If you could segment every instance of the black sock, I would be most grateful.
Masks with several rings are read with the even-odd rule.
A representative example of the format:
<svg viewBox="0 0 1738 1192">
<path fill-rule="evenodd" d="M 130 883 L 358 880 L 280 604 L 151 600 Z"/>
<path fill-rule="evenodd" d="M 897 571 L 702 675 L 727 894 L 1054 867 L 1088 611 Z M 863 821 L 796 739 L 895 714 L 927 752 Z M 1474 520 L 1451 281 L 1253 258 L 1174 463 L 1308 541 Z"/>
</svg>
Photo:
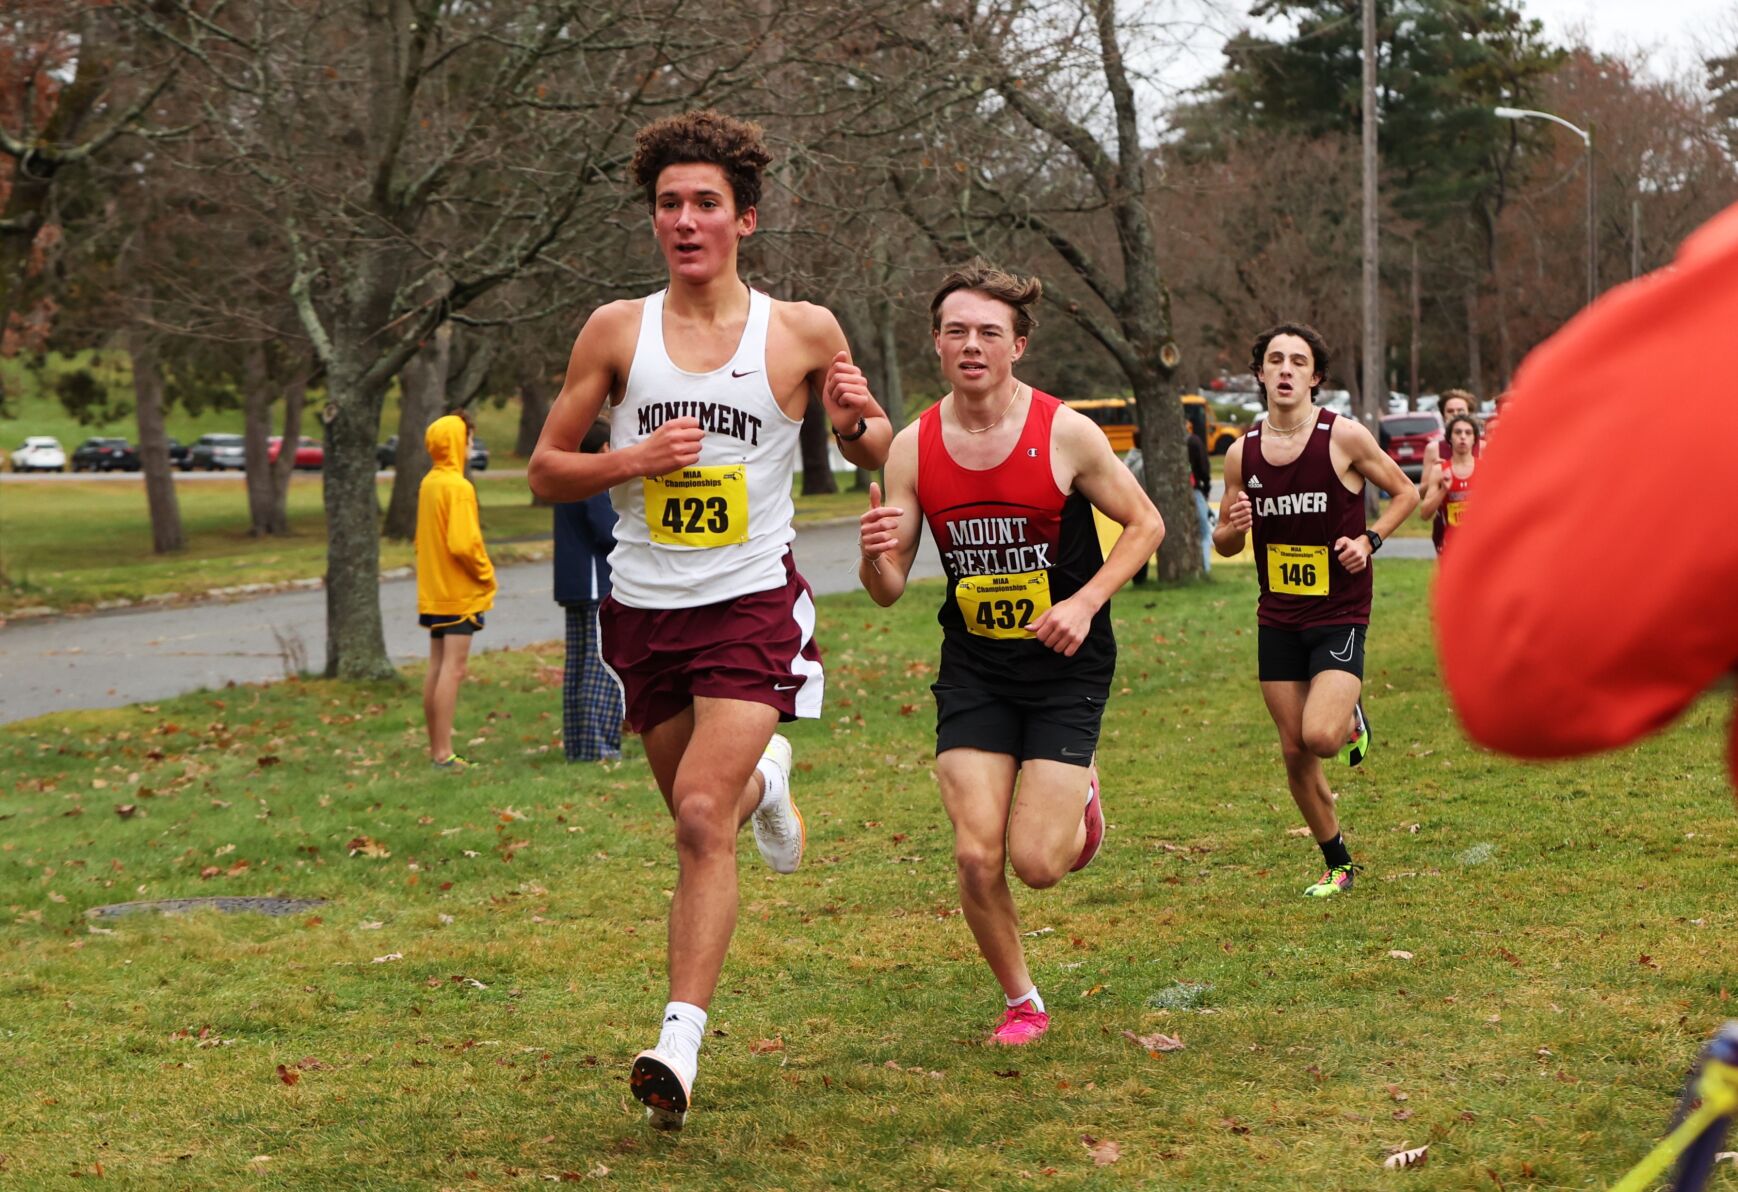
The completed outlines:
<svg viewBox="0 0 1738 1192">
<path fill-rule="evenodd" d="M 1335 837 L 1328 841 L 1318 843 L 1328 867 L 1332 868 L 1352 864 L 1352 858 L 1343 840 L 1343 834 L 1337 833 Z"/>
</svg>

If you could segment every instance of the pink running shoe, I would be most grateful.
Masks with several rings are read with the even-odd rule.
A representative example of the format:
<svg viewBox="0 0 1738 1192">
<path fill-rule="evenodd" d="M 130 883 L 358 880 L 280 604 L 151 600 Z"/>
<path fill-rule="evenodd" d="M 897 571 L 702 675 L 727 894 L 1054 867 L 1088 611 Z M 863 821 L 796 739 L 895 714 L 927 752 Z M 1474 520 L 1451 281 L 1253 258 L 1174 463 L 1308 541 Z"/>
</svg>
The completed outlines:
<svg viewBox="0 0 1738 1192">
<path fill-rule="evenodd" d="M 1036 1009 L 1031 1001 L 1007 1009 L 1004 1019 L 992 1034 L 992 1041 L 1003 1046 L 1018 1046 L 1035 1042 L 1045 1034 L 1049 1025 L 1049 1014 Z"/>
<path fill-rule="evenodd" d="M 1079 871 L 1089 865 L 1095 858 L 1103 843 L 1105 824 L 1102 810 L 1098 775 L 1094 769 L 1090 782 L 1088 799 L 1084 812 L 1086 836 L 1081 853 L 1069 872 Z"/>
</svg>

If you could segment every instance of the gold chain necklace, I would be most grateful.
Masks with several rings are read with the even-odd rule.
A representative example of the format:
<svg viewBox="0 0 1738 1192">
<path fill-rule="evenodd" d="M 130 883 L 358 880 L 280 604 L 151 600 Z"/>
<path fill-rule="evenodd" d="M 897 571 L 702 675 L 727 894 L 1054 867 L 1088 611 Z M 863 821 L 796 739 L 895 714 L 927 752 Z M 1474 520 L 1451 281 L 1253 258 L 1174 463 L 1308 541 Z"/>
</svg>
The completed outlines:
<svg viewBox="0 0 1738 1192">
<path fill-rule="evenodd" d="M 1266 423 L 1267 428 L 1270 432 L 1283 436 L 1292 435 L 1314 420 L 1313 418 L 1305 418 L 1289 428 L 1278 427 L 1270 418 Z"/>
<path fill-rule="evenodd" d="M 971 434 L 983 434 L 997 427 L 1005 417 L 1015 402 L 1019 399 L 1024 383 L 1016 385 L 1014 392 L 1002 410 L 992 422 L 981 428 L 974 428 L 965 424 L 958 416 L 956 398 L 956 420 L 962 429 Z"/>
</svg>

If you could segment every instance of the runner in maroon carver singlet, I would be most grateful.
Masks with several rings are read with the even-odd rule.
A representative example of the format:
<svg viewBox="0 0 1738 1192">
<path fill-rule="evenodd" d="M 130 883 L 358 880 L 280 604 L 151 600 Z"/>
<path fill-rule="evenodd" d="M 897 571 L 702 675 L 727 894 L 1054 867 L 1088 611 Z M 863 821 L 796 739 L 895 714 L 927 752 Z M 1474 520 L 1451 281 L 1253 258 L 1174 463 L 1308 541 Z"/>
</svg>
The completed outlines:
<svg viewBox="0 0 1738 1192">
<path fill-rule="evenodd" d="M 1267 396 L 1267 419 L 1233 445 L 1226 456 L 1221 520 L 1213 535 L 1215 549 L 1225 556 L 1239 555 L 1252 532 L 1260 593 L 1258 608 L 1258 671 L 1264 700 L 1279 732 L 1290 791 L 1322 852 L 1327 869 L 1304 895 L 1325 898 L 1352 888 L 1356 869 L 1342 835 L 1321 759 L 1342 753 L 1352 766 L 1362 763 L 1372 739 L 1360 700 L 1364 642 L 1371 604 L 1370 557 L 1418 503 L 1417 490 L 1364 426 L 1312 403 L 1328 368 L 1329 352 L 1319 333 L 1303 324 L 1282 324 L 1263 333 L 1253 344 L 1251 368 Z M 1363 489 L 1368 481 L 1395 496 L 1375 526 L 1366 528 Z"/>
<path fill-rule="evenodd" d="M 1002 1046 L 1033 1043 L 1048 1030 L 1049 1016 L 1024 959 L 1018 919 L 1004 870 L 1009 866 L 1028 887 L 1046 888 L 1093 861 L 1103 840 L 1104 822 L 1095 759 L 1101 719 L 1116 662 L 1107 601 L 1157 548 L 1164 531 L 1158 512 L 1092 421 L 1018 380 L 1011 370 L 1026 346 L 1041 285 L 976 262 L 949 275 L 932 301 L 932 333 L 950 393 L 894 439 L 887 466 L 888 506 L 875 485 L 860 524 L 860 580 L 879 605 L 890 605 L 902 595 L 926 520 L 939 549 L 948 581 L 939 615 L 944 636 L 937 682 L 937 779 L 953 831 L 962 913 L 1004 994 L 1003 1016 L 990 1037 Z M 1101 556 L 1092 514 L 1094 506 L 1125 529 L 1108 558 Z"/>
</svg>

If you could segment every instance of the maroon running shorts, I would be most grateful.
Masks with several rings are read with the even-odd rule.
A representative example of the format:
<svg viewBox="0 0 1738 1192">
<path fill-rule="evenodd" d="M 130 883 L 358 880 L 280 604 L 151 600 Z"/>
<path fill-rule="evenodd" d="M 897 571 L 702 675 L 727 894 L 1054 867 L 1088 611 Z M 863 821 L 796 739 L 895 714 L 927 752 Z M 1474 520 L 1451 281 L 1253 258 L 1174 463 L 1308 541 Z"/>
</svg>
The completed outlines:
<svg viewBox="0 0 1738 1192">
<path fill-rule="evenodd" d="M 620 680 L 625 694 L 626 722 L 631 731 L 641 734 L 687 709 L 697 695 L 767 704 L 779 710 L 781 721 L 820 717 L 824 680 L 819 650 L 814 640 L 816 613 L 811 591 L 787 551 L 784 560 L 786 582 L 780 587 L 702 606 L 663 610 L 633 608 L 607 596 L 599 610 L 603 659 Z"/>
</svg>

